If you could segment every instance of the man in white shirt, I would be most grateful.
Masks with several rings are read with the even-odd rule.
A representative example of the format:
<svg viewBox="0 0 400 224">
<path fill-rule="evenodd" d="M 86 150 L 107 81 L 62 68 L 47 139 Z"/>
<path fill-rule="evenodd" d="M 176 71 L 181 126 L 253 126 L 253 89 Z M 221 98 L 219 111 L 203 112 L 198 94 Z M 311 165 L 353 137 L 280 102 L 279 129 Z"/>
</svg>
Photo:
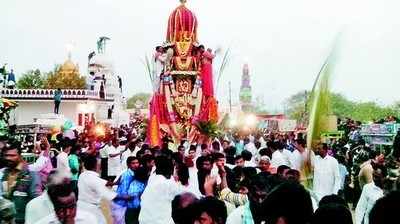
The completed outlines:
<svg viewBox="0 0 400 224">
<path fill-rule="evenodd" d="M 40 219 L 44 218 L 54 212 L 54 207 L 47 192 L 47 190 L 45 190 L 41 195 L 33 199 L 27 204 L 25 214 L 25 223 L 28 224 L 33 224 L 37 223 Z M 56 170 L 50 172 L 46 186 L 47 189 L 61 184 L 63 180 L 63 178 L 58 177 L 61 175 L 60 171 Z"/>
<path fill-rule="evenodd" d="M 47 179 L 49 174 L 53 168 L 50 158 L 49 154 L 50 146 L 47 139 L 45 137 L 41 139 L 41 141 L 36 144 L 34 149 L 36 154 L 39 154 L 39 156 L 35 162 L 35 163 L 28 165 L 30 171 L 33 171 L 38 173 L 40 178 L 41 184 L 40 188 L 41 186 L 40 192 L 42 192 L 44 188 L 44 186 L 47 182 Z"/>
<path fill-rule="evenodd" d="M 287 167 L 287 163 L 285 157 L 281 151 L 277 148 L 279 143 L 274 143 L 273 151 L 271 159 L 271 165 L 274 167 L 278 167 L 282 165 L 286 165 Z"/>
<path fill-rule="evenodd" d="M 121 163 L 121 158 L 122 152 L 119 146 L 119 142 L 118 139 L 114 139 L 111 147 L 109 147 L 107 152 L 108 154 L 108 176 L 109 180 L 113 181 L 117 175 L 118 176 L 121 172 L 122 168 Z"/>
<path fill-rule="evenodd" d="M 173 172 L 173 165 L 171 160 L 163 156 L 161 156 L 156 159 L 156 174 L 149 183 L 146 188 L 142 196 L 141 206 L 141 210 L 139 216 L 139 224 L 173 224 L 171 213 L 172 212 L 171 203 L 175 196 L 179 194 L 183 191 L 179 186 L 174 180 L 170 178 Z"/>
<path fill-rule="evenodd" d="M 274 167 L 278 167 L 282 165 L 284 165 L 290 167 L 291 167 L 291 152 L 285 148 L 286 145 L 279 141 L 277 141 L 273 143 L 273 149 L 275 150 L 272 155 L 271 159 L 271 163 Z"/>
<path fill-rule="evenodd" d="M 75 217 L 74 215 L 73 218 L 74 224 L 80 224 L 97 223 L 97 219 L 96 218 L 92 213 L 81 210 L 77 210 L 76 213 Z M 56 213 L 53 213 L 48 216 L 47 216 L 42 219 L 37 221 L 35 224 L 63 224 L 66 222 L 60 222 L 58 217 L 57 217 Z"/>
<path fill-rule="evenodd" d="M 252 153 L 252 154 L 254 157 L 257 153 L 257 149 L 254 143 L 254 141 L 251 141 L 250 138 L 245 138 L 244 141 L 244 149 Z"/>
<path fill-rule="evenodd" d="M 76 209 L 76 198 L 71 185 L 71 180 L 58 170 L 54 170 L 49 174 L 48 181 L 46 186 L 47 190 L 40 196 L 32 200 L 27 204 L 25 216 L 25 224 L 47 224 L 52 223 L 56 224 L 63 223 L 72 223 L 73 219 L 75 224 L 86 223 L 96 223 L 97 220 L 93 214 Z"/>
<path fill-rule="evenodd" d="M 77 204 L 78 204 L 78 210 L 83 210 L 88 212 L 92 212 L 97 218 L 99 224 L 105 224 L 106 222 L 105 218 L 100 207 L 100 203 L 101 199 L 104 199 L 110 201 L 116 198 L 117 194 L 108 188 L 106 187 L 107 181 L 100 178 L 98 173 L 96 171 L 97 165 L 97 161 L 96 157 L 89 156 L 84 159 L 84 165 L 85 171 L 81 173 L 78 182 L 79 196 Z"/>
<path fill-rule="evenodd" d="M 38 197 L 33 199 L 28 203 L 26 207 L 25 218 L 25 224 L 34 224 L 36 223 L 43 218 L 53 213 L 54 211 L 54 207 L 47 193 L 47 191 L 45 191 Z"/>
<path fill-rule="evenodd" d="M 255 167 L 257 166 L 255 162 L 254 161 L 255 156 L 253 156 L 251 152 L 246 150 L 243 150 L 241 154 L 244 160 L 244 167 Z"/>
<path fill-rule="evenodd" d="M 300 138 L 295 140 L 293 145 L 295 149 L 294 150 L 292 153 L 291 158 L 291 168 L 300 171 L 304 163 L 308 158 L 309 155 L 311 157 L 310 160 L 313 161 L 315 156 L 313 152 L 305 148 L 306 144 L 305 140 Z"/>
<path fill-rule="evenodd" d="M 262 135 L 261 135 L 259 139 L 258 140 L 260 143 L 260 148 L 264 148 L 267 147 L 267 143 Z"/>
<path fill-rule="evenodd" d="M 101 161 L 100 160 L 101 166 L 101 178 L 106 179 L 108 178 L 108 150 L 112 145 L 112 143 L 110 139 L 109 141 L 105 143 L 99 151 L 99 153 Z"/>
<path fill-rule="evenodd" d="M 331 156 L 327 155 L 328 149 L 327 144 L 323 144 L 319 151 L 319 155 L 315 157 L 314 166 L 314 173 L 313 190 L 319 200 L 321 200 L 324 196 L 333 194 L 337 194 L 340 188 L 340 180 L 341 180 L 339 172 L 339 168 L 337 160 Z"/>
<path fill-rule="evenodd" d="M 69 140 L 64 140 L 63 144 L 62 148 L 63 147 L 62 151 L 58 154 L 57 159 L 57 167 L 56 169 L 67 176 L 71 176 L 72 175 L 69 164 L 68 156 L 72 147 L 72 142 Z"/>
<path fill-rule="evenodd" d="M 184 159 L 185 163 L 188 168 L 189 176 L 189 186 L 190 186 L 194 189 L 200 194 L 201 194 L 199 191 L 198 181 L 198 177 L 197 173 L 198 171 L 196 166 L 195 165 L 195 158 L 196 148 L 194 147 L 190 147 L 189 149 L 188 156 Z"/>
<path fill-rule="evenodd" d="M 153 82 L 153 86 L 154 90 L 158 90 L 160 82 L 160 76 L 164 68 L 166 60 L 167 60 L 167 55 L 165 51 L 162 46 L 158 46 L 157 45 L 155 54 L 154 54 L 152 59 L 153 63 L 153 69 L 152 74 L 153 72 L 153 77 L 155 77 Z"/>
<path fill-rule="evenodd" d="M 380 168 L 376 168 L 373 172 L 373 182 L 372 182 L 368 184 L 364 185 L 362 192 L 355 211 L 355 218 L 356 224 L 369 224 L 369 214 L 375 203 L 379 198 L 383 197 L 383 187 L 384 177 L 386 176 L 386 172 L 382 169 Z"/>
<path fill-rule="evenodd" d="M 51 194 L 50 199 L 54 207 L 54 211 L 47 216 L 34 223 L 37 224 L 64 224 L 69 223 L 78 224 L 97 223 L 97 219 L 92 213 L 78 209 L 77 210 L 76 203 L 76 199 L 75 195 L 70 186 L 70 183 L 66 184 L 64 182 L 63 186 L 57 186 L 58 190 L 57 189 Z M 50 188 L 48 192 L 52 191 Z"/>
<path fill-rule="evenodd" d="M 128 143 L 127 150 L 124 151 L 121 156 L 122 170 L 127 170 L 127 159 L 132 156 L 136 156 L 138 149 L 139 151 L 138 147 L 135 146 L 137 145 L 136 141 L 131 141 L 133 142 Z"/>
<path fill-rule="evenodd" d="M 284 163 L 283 165 L 289 166 L 289 167 L 293 166 L 291 164 L 292 152 L 287 149 L 283 147 L 283 144 L 281 149 L 278 150 L 282 153 L 284 161 Z"/>
</svg>

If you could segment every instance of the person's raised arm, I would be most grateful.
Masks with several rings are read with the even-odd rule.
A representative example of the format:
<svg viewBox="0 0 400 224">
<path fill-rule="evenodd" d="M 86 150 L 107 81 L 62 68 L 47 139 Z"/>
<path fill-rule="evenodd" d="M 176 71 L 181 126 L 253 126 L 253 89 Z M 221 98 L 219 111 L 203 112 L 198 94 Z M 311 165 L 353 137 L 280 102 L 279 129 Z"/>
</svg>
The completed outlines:
<svg viewBox="0 0 400 224">
<path fill-rule="evenodd" d="M 247 195 L 238 193 L 235 193 L 230 190 L 227 183 L 226 172 L 225 168 L 222 166 L 217 168 L 219 168 L 219 174 L 221 178 L 221 188 L 220 199 L 226 201 L 235 205 L 236 206 L 240 206 L 245 204 L 248 200 L 248 199 Z"/>
<path fill-rule="evenodd" d="M 220 184 L 221 189 L 223 189 L 228 188 L 227 179 L 227 174 L 224 166 L 219 166 L 218 168 L 220 177 L 221 179 L 221 186 Z"/>
</svg>

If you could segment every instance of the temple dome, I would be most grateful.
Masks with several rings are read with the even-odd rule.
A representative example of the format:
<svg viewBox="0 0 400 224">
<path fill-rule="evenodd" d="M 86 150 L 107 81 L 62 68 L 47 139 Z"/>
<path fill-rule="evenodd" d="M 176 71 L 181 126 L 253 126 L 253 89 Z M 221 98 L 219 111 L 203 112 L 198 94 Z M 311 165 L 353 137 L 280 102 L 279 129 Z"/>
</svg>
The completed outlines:
<svg viewBox="0 0 400 224">
<path fill-rule="evenodd" d="M 197 19 L 194 13 L 185 6 L 185 4 L 182 4 L 176 8 L 171 14 L 168 21 L 167 38 L 166 37 L 167 42 L 172 43 L 189 40 L 193 41 L 197 41 L 197 28 L 198 24 Z"/>
<path fill-rule="evenodd" d="M 78 66 L 75 64 L 69 59 L 67 60 L 66 60 L 60 68 L 60 70 L 65 71 L 75 71 L 75 70 L 77 71 L 78 70 Z"/>
</svg>

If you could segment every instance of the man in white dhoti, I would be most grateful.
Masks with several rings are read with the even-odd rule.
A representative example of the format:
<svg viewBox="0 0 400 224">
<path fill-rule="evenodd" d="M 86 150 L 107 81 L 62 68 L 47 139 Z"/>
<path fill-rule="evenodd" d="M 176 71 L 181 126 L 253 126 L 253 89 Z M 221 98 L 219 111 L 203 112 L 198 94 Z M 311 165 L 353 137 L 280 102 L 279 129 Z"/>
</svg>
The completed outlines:
<svg viewBox="0 0 400 224">
<path fill-rule="evenodd" d="M 156 161 L 156 174 L 148 184 L 142 196 L 141 210 L 139 216 L 139 224 L 174 224 L 171 214 L 172 210 L 171 203 L 175 196 L 183 192 L 183 188 L 178 185 L 174 180 L 170 178 L 173 172 L 173 166 L 172 161 L 165 157 L 159 156 Z"/>
<path fill-rule="evenodd" d="M 314 173 L 313 190 L 320 201 L 324 196 L 333 194 L 337 194 L 340 188 L 340 180 L 341 180 L 339 172 L 339 166 L 337 160 L 331 156 L 327 155 L 328 147 L 326 144 L 323 144 L 319 151 L 319 155 L 315 157 L 314 166 Z"/>
<path fill-rule="evenodd" d="M 159 89 L 160 83 L 160 76 L 163 72 L 165 66 L 165 62 L 167 57 L 167 55 L 163 47 L 157 45 L 155 54 L 153 56 L 153 61 L 152 59 L 153 65 L 153 78 L 154 84 L 153 82 L 153 87 L 155 91 Z"/>
<path fill-rule="evenodd" d="M 100 178 L 98 173 L 96 171 L 97 161 L 96 157 L 87 157 L 84 161 L 84 166 L 86 170 L 82 172 L 79 178 L 78 183 L 79 195 L 77 204 L 79 210 L 82 210 L 93 213 L 96 217 L 99 224 L 105 224 L 106 222 L 105 218 L 100 207 L 100 203 L 101 199 L 104 199 L 110 201 L 116 198 L 117 194 L 108 188 L 106 186 L 107 181 Z"/>
</svg>

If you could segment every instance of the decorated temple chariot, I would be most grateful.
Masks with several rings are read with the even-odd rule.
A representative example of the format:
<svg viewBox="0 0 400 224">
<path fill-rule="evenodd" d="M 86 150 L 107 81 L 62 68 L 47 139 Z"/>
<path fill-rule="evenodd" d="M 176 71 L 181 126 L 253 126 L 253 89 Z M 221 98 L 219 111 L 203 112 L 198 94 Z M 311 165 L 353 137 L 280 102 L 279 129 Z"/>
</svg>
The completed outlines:
<svg viewBox="0 0 400 224">
<path fill-rule="evenodd" d="M 196 143 L 207 141 L 209 136 L 204 136 L 199 128 L 205 124 L 215 124 L 218 120 L 218 108 L 216 99 L 214 93 L 212 62 L 215 56 L 215 52 L 207 48 L 198 41 L 197 28 L 198 30 L 198 21 L 194 13 L 185 6 L 186 0 L 181 0 L 181 4 L 172 12 L 168 20 L 168 27 L 165 41 L 161 46 L 157 46 L 153 58 L 153 85 L 154 93 L 150 103 L 150 113 L 148 127 L 148 137 L 149 143 L 153 146 L 160 145 L 163 138 L 168 137 L 172 139 L 175 143 L 185 140 Z"/>
</svg>

